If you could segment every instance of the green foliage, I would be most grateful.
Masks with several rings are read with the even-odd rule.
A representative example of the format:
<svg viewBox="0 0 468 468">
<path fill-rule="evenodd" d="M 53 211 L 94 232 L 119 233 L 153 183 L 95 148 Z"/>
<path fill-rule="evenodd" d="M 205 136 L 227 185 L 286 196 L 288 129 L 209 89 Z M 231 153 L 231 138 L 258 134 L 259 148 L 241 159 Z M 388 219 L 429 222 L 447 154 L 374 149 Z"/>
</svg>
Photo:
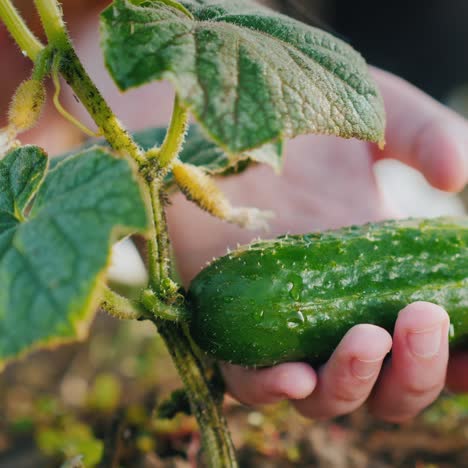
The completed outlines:
<svg viewBox="0 0 468 468">
<path fill-rule="evenodd" d="M 427 424 L 432 425 L 440 429 L 447 431 L 455 430 L 460 427 L 461 423 L 464 421 L 468 421 L 468 394 L 461 394 L 459 395 L 445 395 L 434 403 L 423 415 L 423 419 Z"/>
<path fill-rule="evenodd" d="M 64 459 L 68 459 L 76 457 L 82 457 L 83 465 L 90 468 L 98 465 L 102 458 L 104 449 L 103 442 L 95 438 L 89 426 L 69 419 L 62 427 L 54 428 L 46 428 L 40 429 L 37 435 L 37 443 L 41 451 L 46 455 L 55 457 L 58 456 Z"/>
<path fill-rule="evenodd" d="M 189 126 L 184 145 L 179 157 L 182 162 L 191 164 L 201 168 L 210 175 L 227 175 L 243 171 L 252 162 L 264 163 L 269 165 L 278 173 L 282 167 L 282 143 L 276 143 L 268 144 L 256 149 L 236 154 L 228 154 L 205 136 L 199 125 L 194 124 Z M 133 133 L 132 136 L 138 145 L 145 151 L 162 144 L 167 131 L 166 127 L 154 127 Z M 96 145 L 109 147 L 105 140 L 97 139 L 84 144 L 80 149 L 85 149 Z M 51 162 L 51 167 L 75 153 L 76 151 L 54 158 Z M 174 185 L 172 176 L 170 173 L 166 178 L 166 188 L 170 188 Z"/>
<path fill-rule="evenodd" d="M 144 232 L 147 227 L 146 209 L 139 186 L 128 163 L 113 157 L 101 149 L 93 148 L 76 155 L 59 164 L 46 175 L 47 157 L 38 147 L 26 146 L 10 152 L 0 163 L 0 362 L 5 361 L 39 345 L 52 344 L 84 337 L 90 320 L 98 305 L 101 277 L 106 269 L 111 245 L 118 237 L 137 231 Z M 28 206 L 35 193 L 34 204 Z"/>
<path fill-rule="evenodd" d="M 193 124 L 189 126 L 184 145 L 179 157 L 182 162 L 191 164 L 201 168 L 207 173 L 215 175 L 226 175 L 236 172 L 240 172 L 248 166 L 250 162 L 256 162 L 268 164 L 278 173 L 282 167 L 282 152 L 283 148 L 281 143 L 273 143 L 264 145 L 260 148 L 239 153 L 233 154 L 228 153 L 208 139 L 199 125 Z M 154 128 L 138 132 L 134 134 L 135 140 L 145 149 L 149 149 L 154 146 L 160 146 L 164 139 L 166 132 L 166 128 Z M 172 184 L 172 179 L 169 174 L 167 182 Z"/>
<path fill-rule="evenodd" d="M 47 166 L 47 156 L 38 148 L 31 146 L 26 146 L 10 153 L 0 162 L 0 235 L 0 239 L 7 239 L 10 233 L 8 229 L 16 227 L 18 222 L 24 219 L 26 208 L 42 182 Z M 0 241 L 0 245 L 4 246 L 4 241 Z"/>
<path fill-rule="evenodd" d="M 102 13 L 103 47 L 108 68 L 119 87 L 124 90 L 156 80 L 169 79 L 174 85 L 180 99 L 214 140 L 230 154 L 240 152 L 304 133 L 331 134 L 348 138 L 355 137 L 379 142 L 383 142 L 385 121 L 382 100 L 361 56 L 345 43 L 321 30 L 308 26 L 247 0 L 186 0 L 179 2 L 188 12 L 172 6 L 175 2 L 153 0 L 143 1 L 116 0 Z"/>
</svg>

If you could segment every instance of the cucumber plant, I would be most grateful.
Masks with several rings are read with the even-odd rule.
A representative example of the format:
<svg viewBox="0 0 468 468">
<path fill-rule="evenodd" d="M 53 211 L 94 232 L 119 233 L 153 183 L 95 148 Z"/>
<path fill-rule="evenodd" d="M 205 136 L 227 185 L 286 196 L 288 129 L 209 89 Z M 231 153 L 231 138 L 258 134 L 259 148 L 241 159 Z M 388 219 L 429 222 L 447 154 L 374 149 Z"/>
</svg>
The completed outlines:
<svg viewBox="0 0 468 468">
<path fill-rule="evenodd" d="M 330 272 L 330 287 L 316 291 L 331 303 L 333 313 L 346 303 L 346 318 L 364 303 L 367 313 L 341 322 L 315 352 L 298 344 L 302 324 L 284 317 L 276 324 L 283 329 L 288 352 L 263 342 L 265 332 L 254 326 L 252 340 L 266 345 L 259 355 L 240 355 L 234 345 L 211 338 L 219 331 L 224 337 L 237 326 L 228 304 L 228 295 L 239 292 L 235 304 L 247 314 L 246 297 L 256 292 L 244 287 L 257 272 L 249 267 L 251 260 L 264 266 L 262 283 L 272 277 L 281 290 L 279 299 L 284 313 L 310 318 L 313 312 L 297 309 L 314 300 L 314 288 L 296 294 L 297 281 L 313 268 L 320 274 L 320 261 L 344 263 L 339 282 L 344 289 L 352 257 L 361 255 L 362 239 L 374 234 L 383 247 L 387 235 L 401 239 L 402 252 L 411 247 L 407 225 L 391 224 L 349 234 L 343 232 L 258 244 L 214 263 L 195 280 L 188 295 L 177 281 L 172 260 L 164 208 L 167 193 L 177 189 L 207 212 L 226 221 L 254 229 L 265 226 L 270 215 L 254 208 L 232 206 L 212 178 L 243 171 L 253 163 L 265 163 L 280 171 L 283 142 L 300 134 L 317 133 L 367 140 L 384 145 L 385 120 L 382 99 L 362 57 L 341 40 L 247 0 L 114 0 L 101 14 L 102 48 L 109 73 L 122 91 L 166 78 L 177 92 L 168 129 L 152 129 L 133 135 L 126 131 L 89 76 L 75 52 L 57 0 L 34 0 L 48 43 L 39 42 L 9 0 L 0 0 L 0 17 L 21 50 L 32 62 L 31 78 L 19 86 L 11 103 L 8 126 L 0 132 L 0 359 L 2 365 L 36 348 L 85 338 L 95 311 L 100 307 L 119 319 L 148 320 L 155 324 L 174 361 L 186 389 L 182 396 L 199 422 L 207 465 L 237 467 L 234 450 L 221 409 L 222 385 L 216 384 L 217 369 L 214 361 L 200 350 L 199 345 L 218 357 L 252 365 L 265 365 L 291 358 L 324 358 L 352 321 L 370 319 L 372 297 L 387 298 L 378 283 L 368 300 L 359 305 L 351 296 L 341 299 L 332 295 L 334 279 Z M 406 295 L 414 299 L 417 289 L 438 277 L 440 289 L 426 288 L 427 298 L 443 296 L 458 309 L 467 305 L 466 264 L 467 235 L 466 222 L 441 222 L 428 229 L 417 249 L 429 259 L 426 275 L 419 276 Z M 50 160 L 41 148 L 31 145 L 21 146 L 16 137 L 40 118 L 47 78 L 55 85 L 54 103 L 58 111 L 87 134 L 103 137 L 65 156 Z M 106 275 L 111 246 L 116 240 L 135 233 L 146 237 L 149 283 L 132 299 L 119 294 L 107 284 Z M 88 130 L 62 107 L 59 100 L 61 75 L 95 121 L 97 131 Z M 450 248 L 450 255 L 437 250 L 437 264 L 431 245 L 439 235 Z M 259 288 L 259 300 L 276 304 L 275 290 Z M 385 270 L 387 265 L 377 250 L 368 261 Z M 257 300 L 254 296 L 250 320 L 261 322 Z M 387 294 L 393 306 L 405 299 L 394 289 Z M 284 271 L 278 273 L 274 256 L 279 255 Z M 216 289 L 216 282 L 228 285 L 222 296 Z M 412 225 L 412 231 L 426 232 L 425 225 Z M 340 248 L 348 249 L 345 256 L 334 260 Z M 208 318 L 210 301 L 214 301 L 213 320 Z M 351 288 L 359 289 L 366 280 L 365 275 Z M 389 317 L 380 317 L 390 328 L 393 318 Z M 411 274 L 411 260 L 401 282 Z M 404 272 L 396 267 L 390 271 L 398 277 Z M 453 261 L 456 266 L 453 275 L 448 263 Z M 190 114 L 197 124 L 188 125 Z M 214 328 L 205 328 L 210 319 Z"/>
</svg>

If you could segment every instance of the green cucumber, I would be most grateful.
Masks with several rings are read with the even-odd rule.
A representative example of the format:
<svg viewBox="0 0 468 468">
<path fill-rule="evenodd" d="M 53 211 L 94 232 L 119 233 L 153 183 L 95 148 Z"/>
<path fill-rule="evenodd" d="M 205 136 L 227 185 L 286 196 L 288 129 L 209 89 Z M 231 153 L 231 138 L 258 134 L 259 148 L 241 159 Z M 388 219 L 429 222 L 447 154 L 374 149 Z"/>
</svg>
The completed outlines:
<svg viewBox="0 0 468 468">
<path fill-rule="evenodd" d="M 326 361 L 347 331 L 356 324 L 373 323 L 392 331 L 399 311 L 413 301 L 429 301 L 444 306 L 451 316 L 452 344 L 460 344 L 468 335 L 468 218 L 439 218 L 432 220 L 416 220 L 390 221 L 301 236 L 285 236 L 272 241 L 260 241 L 239 249 L 214 261 L 193 280 L 188 295 L 191 310 L 190 327 L 192 338 L 204 351 L 221 360 L 247 366 L 270 366 L 281 362 L 303 360 L 314 363 Z"/>
</svg>

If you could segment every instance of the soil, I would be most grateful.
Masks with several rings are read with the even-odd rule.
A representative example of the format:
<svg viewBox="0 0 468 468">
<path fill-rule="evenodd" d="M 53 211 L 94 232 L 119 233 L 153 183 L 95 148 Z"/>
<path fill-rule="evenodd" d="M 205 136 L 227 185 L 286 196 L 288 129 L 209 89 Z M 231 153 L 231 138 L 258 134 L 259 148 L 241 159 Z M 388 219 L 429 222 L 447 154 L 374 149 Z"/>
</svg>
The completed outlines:
<svg viewBox="0 0 468 468">
<path fill-rule="evenodd" d="M 198 454 L 200 443 L 196 424 L 193 417 L 179 413 L 173 420 L 158 419 L 153 408 L 181 385 L 162 343 L 151 324 L 118 322 L 99 314 L 90 337 L 84 344 L 63 346 L 56 350 L 37 353 L 19 363 L 9 366 L 0 378 L 0 468 L 80 467 L 89 466 L 147 468 L 179 468 L 204 466 Z M 371 417 L 364 408 L 350 416 L 325 423 L 307 420 L 297 415 L 287 403 L 257 409 L 243 406 L 228 397 L 225 401 L 225 410 L 237 449 L 241 468 L 328 467 L 332 468 L 449 467 L 468 467 L 468 395 L 455 396 L 443 395 L 438 402 L 415 420 L 401 426 L 382 423 Z"/>
</svg>

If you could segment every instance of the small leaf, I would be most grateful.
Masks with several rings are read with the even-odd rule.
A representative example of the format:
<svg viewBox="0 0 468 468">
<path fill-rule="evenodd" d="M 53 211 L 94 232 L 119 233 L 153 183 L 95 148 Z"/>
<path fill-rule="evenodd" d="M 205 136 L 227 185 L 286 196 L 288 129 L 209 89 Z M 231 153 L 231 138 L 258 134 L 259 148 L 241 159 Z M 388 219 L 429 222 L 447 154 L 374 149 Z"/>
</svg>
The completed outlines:
<svg viewBox="0 0 468 468">
<path fill-rule="evenodd" d="M 163 1 L 153 0 L 143 1 L 116 0 L 102 13 L 103 46 L 107 67 L 119 87 L 124 90 L 156 80 L 169 79 L 174 85 L 179 97 L 212 138 L 230 154 L 240 152 L 304 133 L 321 133 L 380 142 L 384 139 L 385 121 L 382 100 L 362 57 L 344 42 L 319 29 L 306 25 L 247 0 L 185 0 L 178 2 L 189 11 L 191 16 Z"/>
<path fill-rule="evenodd" d="M 0 364 L 40 345 L 52 344 L 84 337 L 96 306 L 99 293 L 99 280 L 107 265 L 111 246 L 116 237 L 146 230 L 147 224 L 146 208 L 137 182 L 127 161 L 115 158 L 100 148 L 92 148 L 60 163 L 44 177 L 48 159 L 38 147 L 28 146 L 11 151 L 0 163 L 0 291 Z M 29 211 L 25 209 L 36 191 L 36 197 Z M 9 224 L 1 221 L 8 218 Z"/>
<path fill-rule="evenodd" d="M 282 165 L 282 145 L 279 143 L 265 145 L 257 149 L 235 154 L 229 154 L 206 137 L 204 133 L 198 125 L 194 124 L 189 127 L 183 149 L 180 155 L 180 160 L 185 163 L 188 163 L 201 168 L 205 172 L 214 175 L 225 175 L 244 170 L 248 166 L 250 161 L 264 163 L 270 165 L 276 172 L 280 172 Z M 162 144 L 166 132 L 166 128 L 155 128 L 137 132 L 133 135 L 136 141 L 142 148 L 146 150 L 156 145 L 158 146 Z M 167 181 L 172 183 L 172 177 L 168 177 Z"/>
<path fill-rule="evenodd" d="M 265 145 L 257 149 L 235 154 L 228 154 L 205 136 L 203 132 L 198 125 L 194 124 L 189 127 L 183 149 L 180 155 L 181 161 L 201 168 L 204 172 L 214 175 L 226 175 L 236 172 L 240 172 L 248 167 L 251 161 L 268 164 L 278 173 L 282 167 L 282 146 L 279 142 Z M 147 128 L 132 134 L 136 142 L 145 150 L 161 145 L 167 131 L 165 127 Z M 50 166 L 54 167 L 61 161 L 75 154 L 76 150 L 53 159 Z M 92 140 L 80 149 L 88 148 L 96 144 L 107 145 L 106 141 L 102 140 Z M 167 189 L 174 185 L 171 174 L 166 178 Z"/>
<path fill-rule="evenodd" d="M 39 148 L 32 146 L 24 146 L 8 154 L 0 163 L 0 213 L 11 215 L 14 218 L 23 216 L 25 209 L 41 184 L 47 168 L 47 156 Z"/>
</svg>

